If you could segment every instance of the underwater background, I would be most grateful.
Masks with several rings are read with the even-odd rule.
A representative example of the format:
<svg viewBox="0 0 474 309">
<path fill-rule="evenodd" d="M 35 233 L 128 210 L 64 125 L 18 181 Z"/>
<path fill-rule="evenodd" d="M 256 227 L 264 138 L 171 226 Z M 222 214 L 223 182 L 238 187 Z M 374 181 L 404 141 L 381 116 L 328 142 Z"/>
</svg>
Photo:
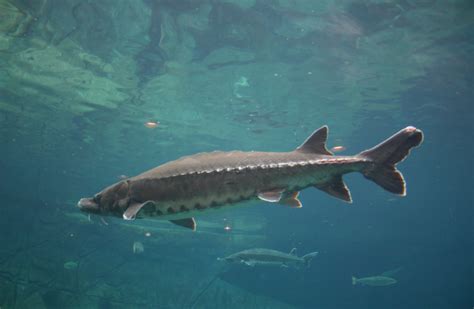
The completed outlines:
<svg viewBox="0 0 474 309">
<path fill-rule="evenodd" d="M 0 0 L 0 308 L 470 308 L 474 307 L 473 242 L 473 135 L 474 1 L 467 0 L 147 0 Z M 118 218 L 87 216 L 75 206 L 81 197 L 90 196 L 113 183 L 179 157 L 203 151 L 230 150 L 290 151 L 302 143 L 316 128 L 326 124 L 330 127 L 328 147 L 346 148 L 341 154 L 354 154 L 371 147 L 410 124 L 424 131 L 426 140 L 399 167 L 408 183 L 406 198 L 391 195 L 359 174 L 344 176 L 355 202 L 349 205 L 313 188 L 301 192 L 301 210 L 262 202 L 197 218 L 196 232 L 163 221 L 141 220 L 126 222 Z M 309 268 L 255 267 L 225 264 L 217 259 L 245 249 L 262 247 L 287 252 L 296 247 L 299 255 L 318 250 Z M 398 282 L 388 286 L 352 285 L 351 278 L 377 276 L 389 270 Z"/>
</svg>

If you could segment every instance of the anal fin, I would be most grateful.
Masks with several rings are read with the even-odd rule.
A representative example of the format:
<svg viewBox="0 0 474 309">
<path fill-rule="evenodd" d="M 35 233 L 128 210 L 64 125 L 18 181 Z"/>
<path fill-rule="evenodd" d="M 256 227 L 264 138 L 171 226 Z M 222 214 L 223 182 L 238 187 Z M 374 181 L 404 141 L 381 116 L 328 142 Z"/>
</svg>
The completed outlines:
<svg viewBox="0 0 474 309">
<path fill-rule="evenodd" d="M 283 205 L 286 205 L 293 208 L 300 208 L 302 207 L 302 203 L 301 202 L 298 198 L 299 192 L 293 192 L 286 197 L 280 200 L 279 203 Z"/>
<path fill-rule="evenodd" d="M 194 219 L 195 218 L 186 218 L 184 219 L 170 220 L 171 223 L 184 227 L 192 229 L 194 232 L 196 229 L 196 223 Z"/>
<path fill-rule="evenodd" d="M 335 197 L 343 200 L 347 202 L 352 203 L 352 200 L 350 192 L 343 180 L 341 176 L 335 176 L 329 181 L 325 183 L 317 184 L 315 186 L 316 188 L 325 192 Z"/>
</svg>

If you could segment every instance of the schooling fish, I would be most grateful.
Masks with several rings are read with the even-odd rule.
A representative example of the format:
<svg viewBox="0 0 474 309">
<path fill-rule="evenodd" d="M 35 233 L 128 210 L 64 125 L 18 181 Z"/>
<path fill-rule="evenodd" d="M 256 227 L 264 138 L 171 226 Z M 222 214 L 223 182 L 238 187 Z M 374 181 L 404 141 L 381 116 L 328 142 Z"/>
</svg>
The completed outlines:
<svg viewBox="0 0 474 309">
<path fill-rule="evenodd" d="M 302 265 L 309 267 L 311 259 L 318 255 L 318 252 L 309 253 L 299 258 L 296 254 L 296 248 L 293 248 L 290 253 L 286 253 L 270 249 L 258 248 L 241 251 L 231 255 L 224 258 L 218 258 L 218 260 L 223 260 L 232 263 L 242 263 L 249 266 L 276 266 L 287 267 L 291 265 L 297 266 Z"/>
<path fill-rule="evenodd" d="M 412 148 L 420 145 L 423 139 L 423 132 L 413 127 L 407 127 L 373 148 L 352 156 L 334 156 L 326 147 L 328 128 L 323 126 L 312 134 L 301 146 L 290 152 L 244 152 L 240 151 L 200 153 L 169 162 L 136 176 L 121 181 L 106 188 L 92 197 L 80 199 L 78 206 L 83 212 L 122 217 L 126 220 L 132 220 L 136 218 L 152 218 L 169 220 L 173 223 L 195 230 L 196 224 L 193 216 L 217 209 L 256 199 L 297 208 L 303 207 L 298 198 L 299 191 L 312 186 L 346 202 L 352 202 L 350 192 L 343 180 L 342 175 L 353 172 L 359 172 L 388 191 L 402 196 L 406 194 L 405 182 L 401 173 L 396 169 L 396 165 L 406 157 Z"/>
</svg>

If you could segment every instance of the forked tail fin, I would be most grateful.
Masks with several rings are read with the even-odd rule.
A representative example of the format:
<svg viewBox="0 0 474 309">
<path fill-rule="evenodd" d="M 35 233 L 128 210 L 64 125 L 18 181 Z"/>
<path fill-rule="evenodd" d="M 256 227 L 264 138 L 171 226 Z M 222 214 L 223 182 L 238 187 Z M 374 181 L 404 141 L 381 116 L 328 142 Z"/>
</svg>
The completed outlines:
<svg viewBox="0 0 474 309">
<path fill-rule="evenodd" d="M 362 172 L 365 177 L 373 181 L 388 191 L 397 194 L 404 196 L 406 193 L 405 183 L 402 173 L 396 169 L 396 164 L 404 160 L 408 155 L 411 149 L 421 144 L 423 140 L 423 135 L 422 131 L 410 126 L 401 130 L 386 140 L 371 149 L 362 152 L 358 155 L 370 159 L 374 164 L 369 167 Z"/>
<path fill-rule="evenodd" d="M 313 258 L 318 255 L 318 252 L 312 252 L 307 254 L 302 257 L 305 266 L 308 267 L 310 266 L 310 263 Z"/>
<path fill-rule="evenodd" d="M 357 283 L 357 278 L 353 276 L 352 277 L 352 285 L 356 285 Z"/>
</svg>

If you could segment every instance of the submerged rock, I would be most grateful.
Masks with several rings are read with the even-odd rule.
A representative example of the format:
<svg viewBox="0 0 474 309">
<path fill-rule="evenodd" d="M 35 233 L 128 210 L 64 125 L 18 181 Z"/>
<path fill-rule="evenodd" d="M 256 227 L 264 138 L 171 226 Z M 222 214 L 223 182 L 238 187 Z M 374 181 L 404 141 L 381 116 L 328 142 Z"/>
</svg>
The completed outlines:
<svg viewBox="0 0 474 309">
<path fill-rule="evenodd" d="M 20 9 L 9 2 L 4 0 L 0 0 L 0 34 L 6 34 L 12 36 L 22 36 L 28 29 L 33 19 L 31 15 L 27 13 L 20 10 Z"/>
</svg>

